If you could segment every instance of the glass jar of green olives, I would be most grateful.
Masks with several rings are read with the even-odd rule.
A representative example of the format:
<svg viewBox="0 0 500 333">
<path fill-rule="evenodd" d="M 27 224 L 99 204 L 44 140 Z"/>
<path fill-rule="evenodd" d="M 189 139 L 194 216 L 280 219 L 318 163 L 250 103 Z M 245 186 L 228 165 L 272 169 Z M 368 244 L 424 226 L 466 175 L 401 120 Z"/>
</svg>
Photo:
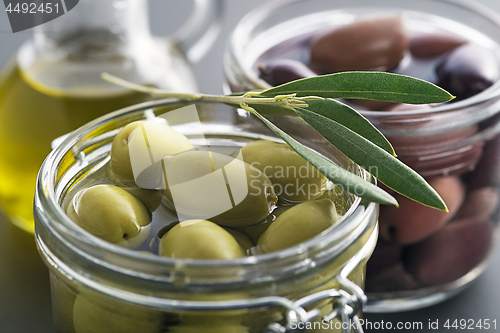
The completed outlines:
<svg viewBox="0 0 500 333">
<path fill-rule="evenodd" d="M 466 0 L 455 1 L 449 0 L 341 0 L 337 1 L 315 0 L 298 1 L 287 0 L 269 2 L 245 16 L 236 28 L 227 46 L 224 65 L 226 77 L 226 93 L 266 88 L 304 77 L 354 70 L 377 70 L 409 75 L 435 83 L 456 95 L 456 100 L 443 105 L 399 105 L 362 100 L 344 100 L 371 121 L 390 141 L 400 159 L 424 177 L 444 199 L 450 210 L 446 213 L 436 211 L 395 194 L 401 207 L 381 207 L 379 242 L 368 265 L 366 291 L 368 298 L 366 311 L 389 312 L 419 308 L 440 302 L 462 291 L 486 269 L 489 256 L 496 243 L 500 213 L 500 16 L 477 2 Z M 294 131 L 309 139 L 322 140 L 297 117 L 276 116 L 282 129 Z"/>
<path fill-rule="evenodd" d="M 377 223 L 378 205 L 366 202 L 346 192 L 338 191 L 331 195 L 340 219 L 331 227 L 309 240 L 282 250 L 225 260 L 195 260 L 159 256 L 153 253 L 165 232 L 168 237 L 175 228 L 167 225 L 168 209 L 155 204 L 148 241 L 136 250 L 127 249 L 94 236 L 70 219 L 70 210 L 65 210 L 69 196 L 80 188 L 105 182 L 107 172 L 101 172 L 109 163 L 112 142 L 122 128 L 133 122 L 152 119 L 158 114 L 181 107 L 181 103 L 165 100 L 139 104 L 102 117 L 71 133 L 47 158 L 40 171 L 35 202 L 36 239 L 39 250 L 50 271 L 55 321 L 59 333 L 89 333 L 105 331 L 109 333 L 212 332 L 301 332 L 307 328 L 312 332 L 350 332 L 352 323 L 355 327 L 365 301 L 363 292 L 366 263 L 374 248 L 378 234 Z M 259 139 L 278 141 L 263 124 L 251 118 L 235 124 L 232 114 L 236 111 L 225 105 L 197 103 L 196 107 L 200 122 L 192 123 L 182 117 L 168 121 L 171 128 L 186 136 L 194 147 L 201 152 L 208 146 L 221 152 L 229 152 Z M 306 142 L 312 148 L 369 181 L 374 181 L 370 174 L 355 165 L 330 144 Z M 82 200 L 80 204 L 92 209 L 103 203 L 116 211 L 107 217 L 122 214 L 119 203 L 102 199 L 100 203 L 89 203 Z M 179 237 L 180 246 L 195 248 L 204 240 L 198 239 L 186 244 Z M 214 247 L 223 247 L 223 237 L 212 239 Z M 303 224 L 315 222 L 304 217 Z M 288 230 L 287 237 L 293 237 L 293 230 Z M 356 331 L 363 331 L 358 324 Z"/>
</svg>

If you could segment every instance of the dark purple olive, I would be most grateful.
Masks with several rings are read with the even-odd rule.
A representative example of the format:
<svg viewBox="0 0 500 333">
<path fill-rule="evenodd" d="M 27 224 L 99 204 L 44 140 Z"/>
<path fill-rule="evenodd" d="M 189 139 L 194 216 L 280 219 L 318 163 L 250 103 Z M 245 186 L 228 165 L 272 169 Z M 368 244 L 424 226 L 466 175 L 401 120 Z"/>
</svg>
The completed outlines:
<svg viewBox="0 0 500 333">
<path fill-rule="evenodd" d="M 304 64 L 298 61 L 293 60 L 289 59 L 279 59 L 268 63 L 264 65 L 259 65 L 260 75 L 261 78 L 268 83 L 273 86 L 281 85 L 282 84 L 299 79 L 315 76 L 318 75 Z"/>
<path fill-rule="evenodd" d="M 457 100 L 465 99 L 483 91 L 492 85 L 499 77 L 499 60 L 492 51 L 473 44 L 466 44 L 457 48 L 444 58 L 442 62 L 438 64 L 436 71 L 438 78 L 437 85 L 448 91 L 457 97 Z"/>
</svg>

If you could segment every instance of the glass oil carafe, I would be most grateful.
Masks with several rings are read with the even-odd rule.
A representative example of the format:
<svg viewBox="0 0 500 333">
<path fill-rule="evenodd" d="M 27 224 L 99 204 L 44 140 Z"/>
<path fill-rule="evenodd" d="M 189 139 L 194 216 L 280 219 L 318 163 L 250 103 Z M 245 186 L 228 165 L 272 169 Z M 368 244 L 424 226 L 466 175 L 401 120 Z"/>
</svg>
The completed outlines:
<svg viewBox="0 0 500 333">
<path fill-rule="evenodd" d="M 190 63 L 199 59 L 208 50 L 216 35 L 220 24 L 222 0 L 196 0 L 192 16 L 178 32 L 179 38 L 155 38 L 149 32 L 148 9 L 147 0 L 86 0 L 80 2 L 74 9 L 59 18 L 35 28 L 34 37 L 22 46 L 14 58 L 0 73 L 0 206 L 12 222 L 26 231 L 33 233 L 32 207 L 37 173 L 44 159 L 50 151 L 53 140 L 106 113 L 147 100 L 148 96 L 115 86 L 102 80 L 99 74 L 107 72 L 136 83 L 154 86 L 164 89 L 183 91 L 198 91 L 198 86 L 190 67 Z"/>
</svg>

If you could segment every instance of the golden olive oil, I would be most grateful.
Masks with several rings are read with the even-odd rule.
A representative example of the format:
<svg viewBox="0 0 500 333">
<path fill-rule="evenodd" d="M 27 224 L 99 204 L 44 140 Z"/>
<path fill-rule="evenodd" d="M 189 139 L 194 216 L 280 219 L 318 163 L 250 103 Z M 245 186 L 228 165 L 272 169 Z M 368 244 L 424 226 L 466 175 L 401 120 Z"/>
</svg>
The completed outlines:
<svg viewBox="0 0 500 333">
<path fill-rule="evenodd" d="M 67 91 L 52 88 L 42 84 L 34 79 L 16 65 L 10 64 L 0 75 L 0 205 L 12 222 L 30 233 L 34 231 L 32 212 L 37 173 L 43 161 L 51 150 L 51 142 L 56 138 L 72 131 L 90 121 L 109 112 L 144 101 L 149 98 L 144 94 L 114 89 L 107 93 L 106 88 L 73 89 Z"/>
</svg>

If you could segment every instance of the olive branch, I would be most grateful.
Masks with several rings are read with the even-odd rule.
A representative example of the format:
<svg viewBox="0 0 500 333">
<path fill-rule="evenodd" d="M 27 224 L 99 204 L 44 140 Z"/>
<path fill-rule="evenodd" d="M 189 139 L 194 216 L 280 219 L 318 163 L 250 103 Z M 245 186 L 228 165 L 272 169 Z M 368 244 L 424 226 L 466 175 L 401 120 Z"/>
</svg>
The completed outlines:
<svg viewBox="0 0 500 333">
<path fill-rule="evenodd" d="M 230 95 L 218 95 L 176 92 L 135 84 L 107 73 L 102 74 L 102 79 L 135 91 L 146 93 L 154 97 L 172 98 L 180 101 L 193 102 L 201 101 L 227 104 L 247 111 L 261 120 L 277 135 L 301 156 L 333 182 L 348 188 L 362 188 L 356 194 L 367 200 L 383 204 L 398 205 L 396 199 L 375 185 L 348 171 L 297 141 L 266 118 L 265 114 L 283 114 L 297 116 L 301 118 L 333 145 L 360 166 L 366 169 L 375 166 L 378 171 L 377 179 L 388 187 L 409 198 L 430 207 L 447 211 L 446 204 L 433 188 L 417 173 L 397 159 L 393 147 L 381 132 L 353 108 L 334 99 L 337 98 L 354 98 L 413 104 L 442 103 L 455 98 L 449 93 L 429 82 L 403 75 L 381 72 L 344 72 L 301 79 L 261 91 L 254 91 Z"/>
</svg>

